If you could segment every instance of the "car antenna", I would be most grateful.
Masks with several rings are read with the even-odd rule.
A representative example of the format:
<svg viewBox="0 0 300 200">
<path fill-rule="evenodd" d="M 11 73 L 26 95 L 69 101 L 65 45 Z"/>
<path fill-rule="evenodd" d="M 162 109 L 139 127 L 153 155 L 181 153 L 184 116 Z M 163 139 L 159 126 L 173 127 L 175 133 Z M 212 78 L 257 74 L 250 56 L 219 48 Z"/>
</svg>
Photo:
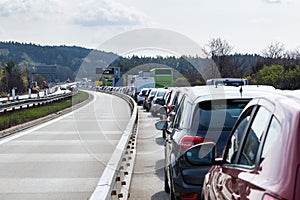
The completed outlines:
<svg viewBox="0 0 300 200">
<path fill-rule="evenodd" d="M 241 85 L 239 91 L 242 99 L 243 90 L 242 85 Z"/>
</svg>

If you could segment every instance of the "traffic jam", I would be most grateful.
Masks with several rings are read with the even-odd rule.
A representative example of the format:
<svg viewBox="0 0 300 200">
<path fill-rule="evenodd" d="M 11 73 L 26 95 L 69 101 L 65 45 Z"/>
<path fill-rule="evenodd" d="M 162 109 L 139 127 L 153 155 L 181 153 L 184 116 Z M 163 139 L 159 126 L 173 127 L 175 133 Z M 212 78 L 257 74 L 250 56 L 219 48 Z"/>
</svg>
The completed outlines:
<svg viewBox="0 0 300 200">
<path fill-rule="evenodd" d="M 300 146 L 298 146 L 300 125 L 300 90 L 289 91 L 276 89 L 272 86 L 260 85 L 248 85 L 246 81 L 241 79 L 216 79 L 208 81 L 208 85 L 188 87 L 171 87 L 167 88 L 147 87 L 141 88 L 134 97 L 138 105 L 147 112 L 158 119 L 155 125 L 156 129 L 161 131 L 161 135 L 164 139 L 164 191 L 169 194 L 170 199 L 194 200 L 199 199 L 260 199 L 265 200 L 300 199 Z"/>
</svg>

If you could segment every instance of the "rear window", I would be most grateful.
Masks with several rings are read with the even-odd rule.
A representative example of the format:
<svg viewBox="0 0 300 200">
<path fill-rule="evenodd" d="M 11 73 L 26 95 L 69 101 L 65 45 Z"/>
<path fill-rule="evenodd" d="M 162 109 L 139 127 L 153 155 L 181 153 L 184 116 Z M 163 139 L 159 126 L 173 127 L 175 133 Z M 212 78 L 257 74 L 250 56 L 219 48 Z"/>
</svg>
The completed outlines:
<svg viewBox="0 0 300 200">
<path fill-rule="evenodd" d="M 149 89 L 143 89 L 145 90 L 141 90 L 140 94 L 144 96 L 147 94 L 148 90 Z"/>
<path fill-rule="evenodd" d="M 156 94 L 157 90 L 152 90 L 150 94 L 148 95 L 150 96 L 154 96 Z"/>
<path fill-rule="evenodd" d="M 165 95 L 166 91 L 158 91 L 156 95 L 156 96 L 161 97 Z"/>
<path fill-rule="evenodd" d="M 250 100 L 240 99 L 242 100 L 224 100 L 204 101 L 199 103 L 197 108 L 194 113 L 193 117 L 192 126 L 192 130 L 200 131 L 211 130 L 226 130 L 230 131 L 233 127 L 235 123 L 243 109 Z"/>
</svg>

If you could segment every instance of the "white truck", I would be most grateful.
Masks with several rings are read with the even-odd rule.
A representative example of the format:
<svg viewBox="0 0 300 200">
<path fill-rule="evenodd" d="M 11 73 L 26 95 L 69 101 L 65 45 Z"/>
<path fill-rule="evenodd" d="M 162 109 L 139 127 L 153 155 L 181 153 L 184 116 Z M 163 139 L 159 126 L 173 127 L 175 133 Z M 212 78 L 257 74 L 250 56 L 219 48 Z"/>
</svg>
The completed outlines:
<svg viewBox="0 0 300 200">
<path fill-rule="evenodd" d="M 135 77 L 135 79 L 133 85 L 135 89 L 135 92 L 134 96 L 135 100 L 137 100 L 137 96 L 143 87 L 144 88 L 155 88 L 155 81 L 153 77 Z"/>
</svg>

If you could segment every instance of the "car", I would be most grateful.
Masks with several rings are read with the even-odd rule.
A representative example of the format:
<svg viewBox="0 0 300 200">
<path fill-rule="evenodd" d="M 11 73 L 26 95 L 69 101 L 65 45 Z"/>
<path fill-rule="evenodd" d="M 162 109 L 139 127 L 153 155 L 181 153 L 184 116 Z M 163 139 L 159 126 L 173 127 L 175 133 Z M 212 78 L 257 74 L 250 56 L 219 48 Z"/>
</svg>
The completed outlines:
<svg viewBox="0 0 300 200">
<path fill-rule="evenodd" d="M 224 151 L 223 159 L 219 160 L 210 152 L 214 151 L 214 147 L 209 148 L 205 143 L 194 149 L 195 155 L 201 151 L 201 148 L 210 149 L 208 152 L 211 156 L 206 156 L 206 161 L 212 163 L 213 166 L 206 175 L 202 195 L 203 199 L 239 199 L 272 200 L 279 200 L 283 199 L 296 200 L 300 199 L 300 147 L 299 143 L 300 139 L 300 95 L 289 92 L 288 94 L 279 94 L 267 95 L 263 97 L 255 98 L 246 106 L 234 127 Z"/>
<path fill-rule="evenodd" d="M 158 89 L 157 92 L 154 97 L 152 101 L 151 102 L 151 107 L 150 111 L 152 115 L 152 116 L 156 117 L 159 112 L 159 109 L 164 105 L 166 100 L 165 99 L 166 94 L 168 93 L 168 89 Z"/>
<path fill-rule="evenodd" d="M 209 170 L 211 166 L 207 165 L 199 166 L 187 161 L 183 156 L 188 149 L 195 145 L 208 141 L 216 143 L 217 150 L 216 155 L 221 156 L 225 145 L 232 129 L 242 110 L 252 98 L 259 96 L 268 92 L 275 92 L 275 88 L 266 86 L 257 87 L 255 86 L 243 86 L 241 89 L 233 86 L 199 86 L 188 89 L 182 90 L 183 93 L 172 124 L 170 124 L 163 120 L 156 123 L 156 129 L 166 131 L 167 135 L 165 143 L 165 181 L 164 188 L 166 192 L 170 194 L 170 199 L 200 199 L 204 178 L 205 175 Z"/>
<path fill-rule="evenodd" d="M 148 104 L 147 101 L 148 97 L 151 92 L 151 90 L 154 88 L 149 88 L 149 89 L 145 95 L 145 97 L 143 101 L 143 109 L 146 109 L 148 105 L 146 104 Z"/>
<path fill-rule="evenodd" d="M 146 111 L 149 112 L 151 108 L 151 103 L 156 94 L 158 90 L 155 88 L 153 88 L 149 94 L 145 99 L 144 103 Z"/>
<path fill-rule="evenodd" d="M 138 105 L 142 105 L 145 99 L 146 95 L 149 90 L 149 88 L 142 88 L 138 95 L 137 96 L 137 103 Z"/>
<path fill-rule="evenodd" d="M 175 88 L 171 90 L 170 91 L 167 96 L 166 98 L 166 102 L 164 106 L 165 106 L 166 110 L 166 115 L 169 115 L 171 111 L 175 109 L 179 102 L 179 98 L 180 90 L 177 88 Z"/>
<path fill-rule="evenodd" d="M 175 114 L 182 96 L 183 96 L 184 93 L 188 91 L 188 88 L 186 87 L 173 87 L 173 88 L 169 90 L 165 97 L 166 101 L 165 105 L 161 108 L 159 110 L 160 115 L 160 119 L 165 120 L 167 120 L 168 126 L 170 127 L 174 120 Z M 162 137 L 165 138 L 166 138 L 166 131 L 164 130 L 162 130 Z"/>
</svg>

